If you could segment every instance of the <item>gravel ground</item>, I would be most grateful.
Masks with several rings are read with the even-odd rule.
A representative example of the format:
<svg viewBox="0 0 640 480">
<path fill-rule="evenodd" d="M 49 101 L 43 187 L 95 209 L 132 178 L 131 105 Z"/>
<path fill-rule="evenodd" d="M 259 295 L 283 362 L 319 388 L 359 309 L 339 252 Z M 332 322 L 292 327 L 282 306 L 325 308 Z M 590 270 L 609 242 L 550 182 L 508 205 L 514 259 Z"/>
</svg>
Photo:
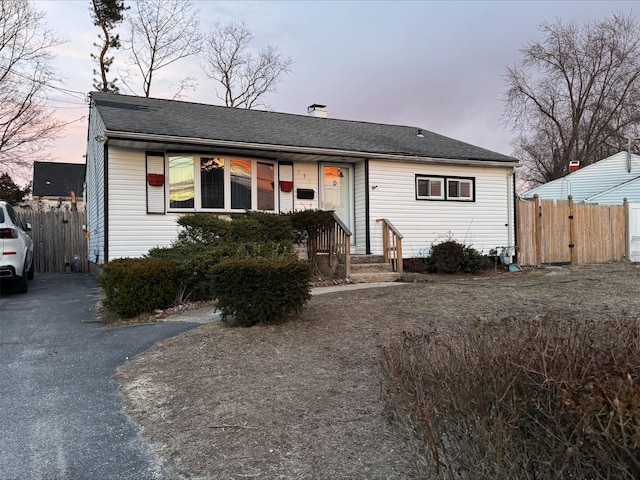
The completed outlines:
<svg viewBox="0 0 640 480">
<path fill-rule="evenodd" d="M 160 343 L 123 365 L 115 377 L 120 384 L 128 413 L 139 426 L 172 479 L 223 479 L 246 478 L 273 479 L 418 479 L 411 454 L 400 435 L 384 416 L 377 370 L 379 347 L 397 332 L 429 328 L 465 328 L 478 320 L 510 317 L 529 318 L 545 313 L 569 315 L 581 318 L 603 318 L 640 312 L 640 264 L 617 263 L 575 268 L 529 269 L 519 273 L 497 272 L 476 276 L 408 275 L 406 285 L 363 289 L 333 288 L 332 292 L 314 296 L 299 319 L 280 325 L 261 325 L 250 328 L 229 328 L 215 321 Z M 214 317 L 210 306 L 167 317 L 172 320 Z"/>
</svg>

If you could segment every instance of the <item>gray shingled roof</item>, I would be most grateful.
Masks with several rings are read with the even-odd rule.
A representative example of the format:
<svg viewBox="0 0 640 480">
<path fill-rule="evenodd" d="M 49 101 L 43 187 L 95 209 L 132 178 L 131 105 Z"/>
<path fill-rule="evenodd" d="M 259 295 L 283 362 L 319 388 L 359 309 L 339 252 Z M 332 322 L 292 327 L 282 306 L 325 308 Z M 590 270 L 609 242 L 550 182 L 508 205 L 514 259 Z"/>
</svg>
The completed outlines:
<svg viewBox="0 0 640 480">
<path fill-rule="evenodd" d="M 85 164 L 64 163 L 54 162 L 44 162 L 34 161 L 33 185 L 33 189 L 32 193 L 34 197 L 70 197 L 70 192 L 74 191 L 77 197 L 82 197 L 85 171 Z"/>
<path fill-rule="evenodd" d="M 516 162 L 516 159 L 422 129 L 423 139 L 417 136 L 418 127 L 391 125 L 289 114 L 266 111 L 242 109 L 178 101 L 93 92 L 91 96 L 108 131 L 146 134 L 258 144 L 321 149 L 335 149 L 353 152 L 439 158 Z"/>
</svg>

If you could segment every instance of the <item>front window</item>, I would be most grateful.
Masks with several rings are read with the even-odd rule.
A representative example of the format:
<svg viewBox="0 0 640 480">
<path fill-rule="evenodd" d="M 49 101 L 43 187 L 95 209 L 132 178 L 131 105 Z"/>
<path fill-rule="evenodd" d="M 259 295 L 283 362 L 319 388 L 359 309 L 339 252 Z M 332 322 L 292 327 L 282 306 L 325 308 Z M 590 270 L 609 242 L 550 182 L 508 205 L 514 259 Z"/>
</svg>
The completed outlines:
<svg viewBox="0 0 640 480">
<path fill-rule="evenodd" d="M 251 209 L 252 203 L 252 189 L 251 185 L 252 181 L 252 162 L 248 160 L 232 159 L 230 164 L 231 180 L 231 209 Z"/>
<path fill-rule="evenodd" d="M 275 210 L 275 182 L 274 165 L 269 163 L 257 162 L 257 198 L 258 204 L 257 206 L 258 210 Z"/>
<path fill-rule="evenodd" d="M 255 209 L 266 211 L 275 211 L 275 163 L 261 162 L 256 160 L 216 156 L 170 155 L 168 161 L 169 209 L 217 210 L 224 211 Z"/>
<path fill-rule="evenodd" d="M 225 185 L 224 170 L 225 162 L 223 158 L 219 158 L 201 157 L 200 162 L 201 198 L 201 208 L 224 209 L 225 192 L 224 185 Z"/>
<path fill-rule="evenodd" d="M 185 208 L 194 208 L 195 193 L 194 182 L 194 158 L 191 156 L 169 156 L 169 207 L 178 209 Z"/>
</svg>

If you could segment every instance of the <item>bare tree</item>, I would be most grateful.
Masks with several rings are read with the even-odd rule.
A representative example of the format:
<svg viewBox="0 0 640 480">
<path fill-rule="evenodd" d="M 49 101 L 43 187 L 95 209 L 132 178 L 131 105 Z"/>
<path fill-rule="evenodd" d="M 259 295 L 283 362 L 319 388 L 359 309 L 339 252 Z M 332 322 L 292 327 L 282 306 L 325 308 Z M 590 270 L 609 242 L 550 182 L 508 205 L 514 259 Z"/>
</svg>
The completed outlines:
<svg viewBox="0 0 640 480">
<path fill-rule="evenodd" d="M 280 54 L 278 48 L 274 46 L 267 46 L 256 54 L 249 51 L 249 45 L 253 37 L 252 33 L 248 30 L 244 22 L 231 22 L 224 25 L 217 24 L 205 40 L 203 69 L 208 78 L 216 80 L 223 85 L 224 97 L 216 92 L 217 96 L 229 107 L 252 108 L 260 106 L 267 106 L 263 102 L 263 98 L 266 94 L 274 92 L 283 74 L 290 73 L 291 59 Z"/>
<path fill-rule="evenodd" d="M 525 180 L 535 184 L 542 183 L 564 176 L 568 171 L 570 160 L 576 160 L 586 166 L 627 147 L 627 138 L 637 139 L 640 132 L 640 25 L 631 14 L 615 14 L 608 18 L 578 26 L 574 22 L 565 23 L 560 20 L 539 26 L 543 40 L 530 42 L 521 49 L 521 60 L 506 70 L 503 120 L 518 134 L 515 154 L 519 155 L 525 165 Z"/>
<path fill-rule="evenodd" d="M 154 74 L 160 69 L 189 56 L 196 55 L 201 51 L 202 37 L 199 31 L 198 11 L 193 9 L 192 2 L 181 0 L 137 0 L 133 13 L 129 20 L 130 36 L 126 43 L 134 63 L 138 68 L 142 76 L 144 96 L 149 97 Z M 178 97 L 183 89 L 188 88 L 195 80 L 190 77 L 186 77 L 180 81 Z"/>
<path fill-rule="evenodd" d="M 108 56 L 109 49 L 119 49 L 121 45 L 120 39 L 118 34 L 114 33 L 116 26 L 124 20 L 124 11 L 130 7 L 125 7 L 123 0 L 91 0 L 91 14 L 93 19 L 94 25 L 100 27 L 102 34 L 98 36 L 101 42 L 93 44 L 101 50 L 98 54 L 90 54 L 91 58 L 98 63 L 99 70 L 94 70 L 94 75 L 99 75 L 99 79 L 94 79 L 94 88 L 100 91 L 107 92 L 118 92 L 117 79 L 108 80 L 107 75 L 114 60 L 114 56 Z"/>
<path fill-rule="evenodd" d="M 37 11 L 29 0 L 0 0 L 0 168 L 12 171 L 24 169 L 29 165 L 35 155 L 60 133 L 62 124 L 53 117 L 53 113 L 46 105 L 47 98 L 46 89 L 56 79 L 51 65 L 52 57 L 49 49 L 61 43 L 46 26 L 44 13 Z"/>
</svg>

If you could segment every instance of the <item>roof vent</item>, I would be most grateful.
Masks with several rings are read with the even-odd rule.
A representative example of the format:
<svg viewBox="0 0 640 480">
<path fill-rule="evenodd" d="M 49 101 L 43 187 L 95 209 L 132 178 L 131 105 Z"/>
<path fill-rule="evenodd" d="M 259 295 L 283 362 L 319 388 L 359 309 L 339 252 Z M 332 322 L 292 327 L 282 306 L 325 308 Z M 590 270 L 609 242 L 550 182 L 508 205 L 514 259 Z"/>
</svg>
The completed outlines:
<svg viewBox="0 0 640 480">
<path fill-rule="evenodd" d="M 326 118 L 327 118 L 327 105 L 313 104 L 308 107 L 308 115 L 315 117 Z"/>
<path fill-rule="evenodd" d="M 580 161 L 575 160 L 571 160 L 569 163 L 569 173 L 572 173 L 580 169 Z"/>
</svg>

